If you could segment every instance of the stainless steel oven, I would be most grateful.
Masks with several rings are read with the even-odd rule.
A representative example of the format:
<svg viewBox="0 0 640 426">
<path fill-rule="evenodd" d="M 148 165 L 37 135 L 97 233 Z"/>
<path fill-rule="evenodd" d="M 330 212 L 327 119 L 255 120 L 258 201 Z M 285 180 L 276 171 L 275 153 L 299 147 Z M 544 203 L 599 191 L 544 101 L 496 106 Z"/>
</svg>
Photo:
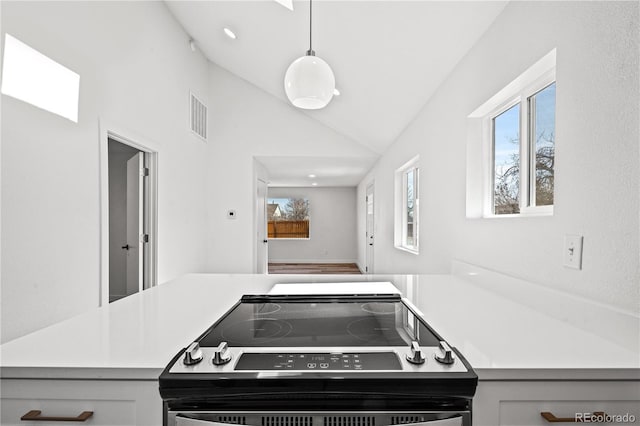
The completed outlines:
<svg viewBox="0 0 640 426">
<path fill-rule="evenodd" d="M 471 426 L 472 402 L 477 383 L 477 376 L 462 355 L 431 328 L 411 304 L 396 294 L 378 295 L 269 295 L 245 296 L 218 321 L 174 357 L 160 377 L 160 391 L 164 405 L 164 425 L 171 426 L 219 425 L 276 426 L 385 426 L 409 424 L 414 425 Z"/>
<path fill-rule="evenodd" d="M 408 412 L 386 413 L 373 411 L 357 412 L 267 412 L 236 411 L 232 412 L 169 412 L 169 426 L 192 426 L 215 425 L 221 426 L 236 425 L 267 426 L 385 426 L 410 424 L 416 426 L 420 425 L 439 426 L 460 426 L 470 424 L 470 412 Z"/>
</svg>

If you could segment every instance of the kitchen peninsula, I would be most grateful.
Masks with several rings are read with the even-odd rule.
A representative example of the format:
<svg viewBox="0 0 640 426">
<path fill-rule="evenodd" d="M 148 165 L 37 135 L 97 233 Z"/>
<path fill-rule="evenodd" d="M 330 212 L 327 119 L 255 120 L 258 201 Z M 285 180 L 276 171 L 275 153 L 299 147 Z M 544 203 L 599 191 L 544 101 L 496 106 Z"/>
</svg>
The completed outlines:
<svg viewBox="0 0 640 426">
<path fill-rule="evenodd" d="M 460 263 L 455 265 L 453 275 L 294 276 L 191 274 L 7 343 L 1 346 L 2 402 L 2 425 L 25 424 L 19 418 L 31 410 L 41 410 L 43 416 L 75 416 L 85 411 L 94 411 L 90 424 L 156 425 L 162 423 L 162 408 L 157 379 L 169 360 L 224 314 L 244 294 L 264 294 L 277 282 L 319 282 L 390 281 L 420 310 L 427 322 L 463 353 L 478 375 L 479 383 L 474 402 L 474 425 L 517 425 L 546 424 L 540 412 L 550 412 L 559 417 L 573 416 L 577 413 L 604 412 L 611 415 L 628 413 L 640 421 L 640 361 L 637 316 Z"/>
</svg>

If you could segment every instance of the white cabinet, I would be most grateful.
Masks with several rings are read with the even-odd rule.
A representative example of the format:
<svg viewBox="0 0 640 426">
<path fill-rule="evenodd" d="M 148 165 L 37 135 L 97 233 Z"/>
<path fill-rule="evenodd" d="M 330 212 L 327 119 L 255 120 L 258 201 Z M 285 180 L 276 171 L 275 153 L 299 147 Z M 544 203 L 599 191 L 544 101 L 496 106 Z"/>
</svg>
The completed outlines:
<svg viewBox="0 0 640 426">
<path fill-rule="evenodd" d="M 91 380 L 47 380 L 1 379 L 1 425 L 54 425 L 77 424 L 118 426 L 123 425 L 162 425 L 162 400 L 158 394 L 158 381 Z M 75 417 L 86 411 L 92 411 L 93 415 L 84 422 L 44 421 L 21 421 L 21 417 L 32 410 L 41 411 L 41 416 L 52 417 Z"/>
<path fill-rule="evenodd" d="M 587 416 L 597 411 L 609 416 L 625 416 L 635 418 L 635 422 L 640 422 L 640 381 L 495 381 L 480 381 L 474 401 L 473 426 L 536 426 L 550 425 L 551 423 L 541 416 L 541 412 L 548 412 L 558 418 L 575 419 L 576 415 Z M 612 421 L 598 424 L 625 424 L 624 420 L 620 422 Z"/>
</svg>

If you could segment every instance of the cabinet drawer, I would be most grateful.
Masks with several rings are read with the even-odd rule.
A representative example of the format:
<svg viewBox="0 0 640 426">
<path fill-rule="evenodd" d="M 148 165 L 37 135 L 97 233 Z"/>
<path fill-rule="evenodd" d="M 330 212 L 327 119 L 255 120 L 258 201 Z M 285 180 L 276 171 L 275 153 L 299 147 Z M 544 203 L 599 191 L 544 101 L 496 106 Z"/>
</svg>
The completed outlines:
<svg viewBox="0 0 640 426">
<path fill-rule="evenodd" d="M 157 382 L 151 381 L 102 381 L 80 380 L 22 380 L 2 379 L 1 421 L 2 425 L 78 425 L 109 425 L 113 426 L 128 425 L 158 425 L 162 423 L 162 403 L 158 393 Z M 41 411 L 41 416 L 52 417 L 75 417 L 86 411 L 90 411 L 94 414 L 83 422 L 49 421 L 22 421 L 21 417 L 33 410 Z"/>
<path fill-rule="evenodd" d="M 41 399 L 35 400 L 2 398 L 2 425 L 34 425 L 57 424 L 63 425 L 67 424 L 108 425 L 136 425 L 136 412 L 135 401 L 118 401 L 83 399 Z M 52 417 L 75 417 L 86 411 L 90 411 L 94 414 L 84 422 L 32 421 L 21 421 L 20 418 L 31 410 L 41 410 L 41 416 Z"/>
<path fill-rule="evenodd" d="M 620 422 L 613 421 L 596 424 L 608 424 L 612 425 L 625 424 L 633 424 L 640 420 L 640 401 L 607 401 L 602 400 L 598 401 L 500 401 L 500 424 L 514 426 L 534 426 L 569 425 L 571 422 L 551 423 L 542 417 L 540 413 L 548 412 L 559 418 L 575 419 L 576 416 L 584 418 L 595 412 L 601 412 L 615 420 L 617 415 Z"/>
<path fill-rule="evenodd" d="M 575 418 L 576 414 L 583 414 L 583 418 L 594 412 L 601 412 L 611 416 L 635 416 L 635 422 L 613 422 L 597 424 L 640 424 L 640 382 L 634 381 L 484 381 L 479 383 L 474 402 L 473 426 L 543 426 L 570 424 L 569 422 L 551 423 L 541 416 L 541 412 L 548 412 L 559 418 Z"/>
</svg>

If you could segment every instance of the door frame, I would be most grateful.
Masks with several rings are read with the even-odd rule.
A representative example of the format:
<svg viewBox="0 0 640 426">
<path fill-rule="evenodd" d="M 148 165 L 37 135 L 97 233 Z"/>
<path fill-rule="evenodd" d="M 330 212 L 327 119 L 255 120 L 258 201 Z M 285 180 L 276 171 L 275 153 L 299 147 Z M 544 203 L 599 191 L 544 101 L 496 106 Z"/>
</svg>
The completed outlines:
<svg viewBox="0 0 640 426">
<path fill-rule="evenodd" d="M 268 240 L 267 219 L 268 182 L 257 176 L 255 183 L 256 188 L 255 219 L 255 251 L 254 272 L 261 274 L 268 274 L 268 244 L 263 242 Z M 264 214 L 262 217 L 258 214 L 260 210 L 258 206 L 258 192 L 261 185 L 264 185 L 265 192 L 264 197 L 264 206 L 262 210 Z M 264 272 L 260 272 L 260 265 L 258 265 L 258 260 L 260 257 L 259 253 L 262 248 L 265 251 L 264 256 L 264 265 L 262 265 Z M 263 241 L 259 241 L 258 237 L 258 228 L 263 227 Z"/>
<path fill-rule="evenodd" d="M 98 306 L 104 306 L 109 304 L 109 193 L 108 140 L 112 139 L 141 151 L 145 153 L 145 167 L 149 167 L 149 175 L 146 188 L 148 195 L 148 208 L 145 213 L 146 231 L 150 236 L 143 258 L 145 281 L 143 288 L 149 288 L 157 285 L 158 221 L 158 144 L 154 143 L 119 125 L 99 119 L 99 181 L 100 189 L 99 212 L 100 231 L 99 268 L 99 277 Z"/>
<path fill-rule="evenodd" d="M 365 248 L 364 252 L 365 260 L 365 274 L 374 274 L 374 262 L 375 240 L 375 209 L 376 205 L 375 188 L 375 181 L 370 181 L 365 187 L 365 204 L 364 208 L 365 218 Z M 373 197 L 371 220 L 369 219 L 368 208 L 368 197 L 370 193 Z M 371 225 L 373 236 L 373 245 L 371 245 L 372 249 L 369 249 L 370 245 L 369 226 L 369 220 L 372 221 Z"/>
</svg>

